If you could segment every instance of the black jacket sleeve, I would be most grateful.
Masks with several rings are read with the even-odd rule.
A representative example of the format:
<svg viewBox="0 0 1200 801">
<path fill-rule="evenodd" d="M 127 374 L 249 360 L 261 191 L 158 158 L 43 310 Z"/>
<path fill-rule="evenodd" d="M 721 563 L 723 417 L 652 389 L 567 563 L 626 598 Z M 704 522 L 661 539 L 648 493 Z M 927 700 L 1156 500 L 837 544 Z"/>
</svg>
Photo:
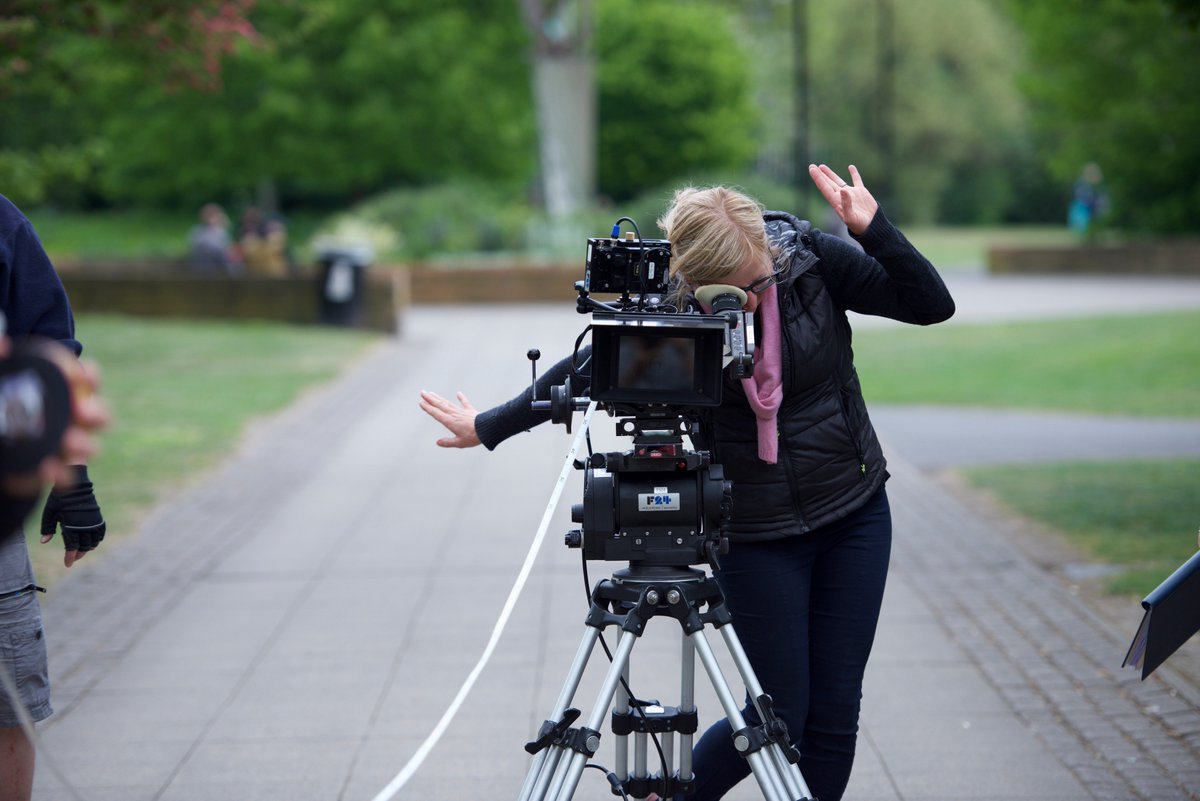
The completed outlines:
<svg viewBox="0 0 1200 801">
<path fill-rule="evenodd" d="M 503 440 L 551 419 L 549 411 L 534 411 L 531 406 L 534 391 L 532 386 L 510 401 L 478 414 L 475 421 L 476 432 L 484 446 L 493 451 Z M 591 353 L 591 345 L 580 348 L 576 355 L 567 357 L 549 368 L 538 378 L 536 386 L 537 398 L 541 400 L 549 400 L 551 387 L 563 383 L 570 375 L 572 396 L 580 396 L 588 389 L 590 372 L 586 365 Z M 573 361 L 580 366 L 583 375 L 573 374 Z"/>
<path fill-rule="evenodd" d="M 950 319 L 955 310 L 955 304 L 942 279 L 932 265 L 879 210 L 867 230 L 855 238 L 863 247 L 862 252 L 835 236 L 820 234 L 816 236 L 814 249 L 820 258 L 821 276 L 835 302 L 843 309 L 869 315 L 881 316 L 908 323 L 927 325 Z"/>
<path fill-rule="evenodd" d="M 0 309 L 7 319 L 7 334 L 17 342 L 31 335 L 59 341 L 78 355 L 82 348 L 75 335 L 73 314 L 64 288 L 29 221 L 10 201 L 0 195 Z"/>
</svg>

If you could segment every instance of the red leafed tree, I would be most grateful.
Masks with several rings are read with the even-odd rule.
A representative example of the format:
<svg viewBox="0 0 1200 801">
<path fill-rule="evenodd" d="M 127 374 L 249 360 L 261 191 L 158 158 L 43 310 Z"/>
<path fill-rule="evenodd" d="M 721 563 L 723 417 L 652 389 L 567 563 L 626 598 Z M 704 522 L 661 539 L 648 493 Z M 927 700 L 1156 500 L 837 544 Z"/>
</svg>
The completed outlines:
<svg viewBox="0 0 1200 801">
<path fill-rule="evenodd" d="M 71 63 L 80 42 L 111 45 L 112 54 L 156 75 L 166 84 L 214 88 L 220 85 L 220 60 L 242 41 L 257 42 L 258 35 L 248 17 L 256 0 L 0 0 L 0 94 L 24 82 L 63 75 L 86 66 Z"/>
</svg>

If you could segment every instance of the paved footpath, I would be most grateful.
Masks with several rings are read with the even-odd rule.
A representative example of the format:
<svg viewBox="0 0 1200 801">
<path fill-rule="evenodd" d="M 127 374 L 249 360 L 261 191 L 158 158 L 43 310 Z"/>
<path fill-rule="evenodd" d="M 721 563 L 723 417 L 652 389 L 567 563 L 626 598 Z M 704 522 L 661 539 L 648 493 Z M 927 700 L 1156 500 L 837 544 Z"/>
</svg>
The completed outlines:
<svg viewBox="0 0 1200 801">
<path fill-rule="evenodd" d="M 338 381 L 256 428 L 236 456 L 154 513 L 136 539 L 102 554 L 53 590 L 45 606 L 57 714 L 45 723 L 35 798 L 116 801 L 216 799 L 371 800 L 405 764 L 437 722 L 479 657 L 540 520 L 571 438 L 559 427 L 543 426 L 490 452 L 446 452 L 433 446 L 437 428 L 415 406 L 419 389 L 466 390 L 480 407 L 504 400 L 528 380 L 527 347 L 565 353 L 584 318 L 554 307 L 413 309 L 403 337 L 380 346 Z M 1165 667 L 1145 682 L 1119 667 L 1138 615 L 1116 630 L 1085 607 L 1064 581 L 1044 571 L 1012 544 L 1011 532 L 922 471 L 888 441 L 896 531 L 893 565 L 876 650 L 868 669 L 859 755 L 847 798 L 861 801 L 1047 799 L 1196 799 L 1200 783 L 1200 694 L 1194 680 Z M 515 797 L 528 765 L 522 747 L 554 704 L 580 639 L 586 602 L 577 553 L 560 544 L 581 483 L 573 473 L 529 581 L 486 670 L 428 758 L 397 797 L 435 801 Z M 656 620 L 635 648 L 631 680 L 638 695 L 670 701 L 678 695 L 678 633 Z M 575 798 L 612 798 L 599 772 L 587 771 Z M 591 707 L 602 667 L 596 656 L 577 696 L 577 706 Z M 719 708 L 701 676 L 697 700 L 703 720 L 711 720 Z M 595 425 L 598 450 L 623 448 L 603 417 Z M 730 798 L 760 798 L 750 781 Z M 596 759 L 612 767 L 611 745 L 605 743 Z M 49 770 L 48 758 L 66 775 L 70 789 Z M 612 566 L 592 564 L 592 580 Z"/>
</svg>

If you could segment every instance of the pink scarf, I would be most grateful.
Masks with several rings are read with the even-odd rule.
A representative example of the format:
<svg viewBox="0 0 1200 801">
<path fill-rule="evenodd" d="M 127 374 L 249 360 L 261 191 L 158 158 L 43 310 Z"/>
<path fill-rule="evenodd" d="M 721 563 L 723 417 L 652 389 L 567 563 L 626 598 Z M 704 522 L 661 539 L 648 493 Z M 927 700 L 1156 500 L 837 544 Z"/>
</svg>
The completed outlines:
<svg viewBox="0 0 1200 801">
<path fill-rule="evenodd" d="M 770 464 L 777 463 L 778 439 L 777 415 L 782 399 L 782 370 L 780 318 L 776 287 L 774 284 L 759 295 L 759 308 L 762 325 L 759 333 L 754 372 L 751 377 L 742 380 L 743 388 L 749 402 L 757 417 L 759 458 Z"/>
</svg>

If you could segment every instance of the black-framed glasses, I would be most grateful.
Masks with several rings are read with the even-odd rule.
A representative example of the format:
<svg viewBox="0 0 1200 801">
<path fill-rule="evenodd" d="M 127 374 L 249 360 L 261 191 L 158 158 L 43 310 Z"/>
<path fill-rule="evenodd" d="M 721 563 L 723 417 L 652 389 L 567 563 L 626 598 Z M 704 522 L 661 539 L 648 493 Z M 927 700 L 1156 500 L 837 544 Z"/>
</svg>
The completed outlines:
<svg viewBox="0 0 1200 801">
<path fill-rule="evenodd" d="M 757 295 L 780 281 L 786 271 L 786 267 L 778 267 L 774 272 L 757 280 L 749 285 L 741 288 L 746 294 L 753 293 Z"/>
</svg>

